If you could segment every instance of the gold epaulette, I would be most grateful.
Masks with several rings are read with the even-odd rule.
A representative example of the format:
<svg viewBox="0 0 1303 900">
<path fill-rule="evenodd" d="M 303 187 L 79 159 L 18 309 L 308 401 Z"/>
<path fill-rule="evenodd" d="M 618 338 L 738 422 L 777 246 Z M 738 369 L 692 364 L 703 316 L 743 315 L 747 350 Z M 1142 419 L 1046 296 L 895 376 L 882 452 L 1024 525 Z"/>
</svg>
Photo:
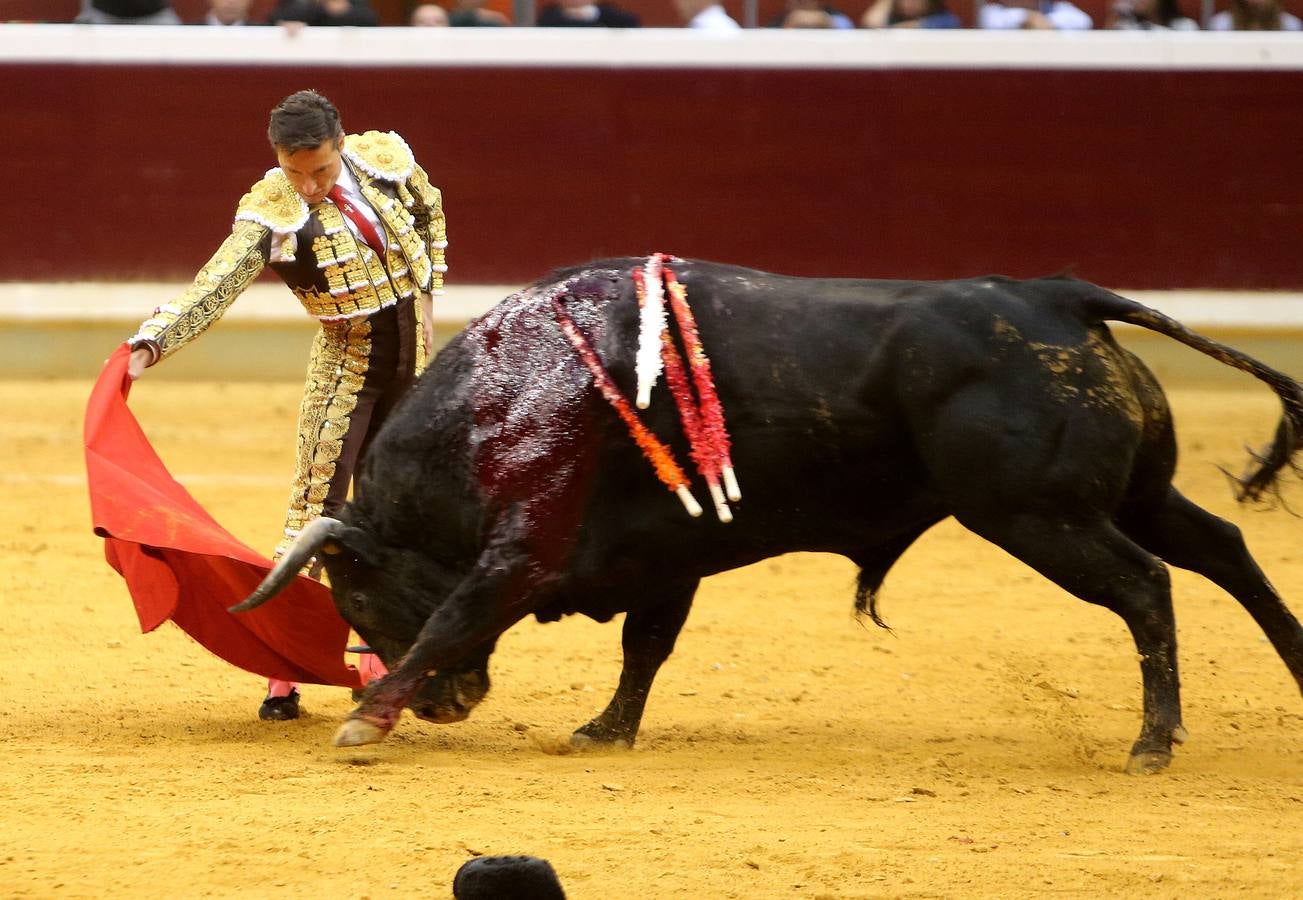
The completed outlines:
<svg viewBox="0 0 1303 900">
<path fill-rule="evenodd" d="M 279 167 L 268 171 L 262 180 L 256 183 L 240 200 L 235 217 L 236 221 L 253 221 L 281 234 L 297 232 L 307 221 L 309 214 L 308 205 L 297 192 L 288 178 Z"/>
<path fill-rule="evenodd" d="M 395 132 L 368 131 L 362 134 L 346 136 L 343 153 L 357 166 L 373 178 L 393 183 L 402 184 L 412 175 L 415 161 L 413 153 L 403 139 Z"/>
</svg>

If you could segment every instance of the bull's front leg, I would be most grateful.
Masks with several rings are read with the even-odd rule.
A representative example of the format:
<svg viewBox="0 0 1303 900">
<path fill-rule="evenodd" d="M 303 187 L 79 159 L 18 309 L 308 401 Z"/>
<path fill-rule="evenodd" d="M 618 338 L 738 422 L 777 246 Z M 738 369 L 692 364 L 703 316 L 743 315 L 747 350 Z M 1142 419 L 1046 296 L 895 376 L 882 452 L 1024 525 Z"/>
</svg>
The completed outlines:
<svg viewBox="0 0 1303 900">
<path fill-rule="evenodd" d="M 457 672 L 462 663 L 486 646 L 490 647 L 499 635 L 529 612 L 531 558 L 497 544 L 484 551 L 473 570 L 427 619 L 412 646 L 385 677 L 370 684 L 358 705 L 333 737 L 335 746 L 346 747 L 376 743 L 384 739 L 421 688 L 445 669 Z"/>
<path fill-rule="evenodd" d="M 647 605 L 627 612 L 622 634 L 623 665 L 617 689 L 604 711 L 572 734 L 571 745 L 582 746 L 594 743 L 631 747 L 638 731 L 652 683 L 660 667 L 669 656 L 688 614 L 699 582 L 695 580 L 687 584 L 675 586 L 661 592 Z"/>
</svg>

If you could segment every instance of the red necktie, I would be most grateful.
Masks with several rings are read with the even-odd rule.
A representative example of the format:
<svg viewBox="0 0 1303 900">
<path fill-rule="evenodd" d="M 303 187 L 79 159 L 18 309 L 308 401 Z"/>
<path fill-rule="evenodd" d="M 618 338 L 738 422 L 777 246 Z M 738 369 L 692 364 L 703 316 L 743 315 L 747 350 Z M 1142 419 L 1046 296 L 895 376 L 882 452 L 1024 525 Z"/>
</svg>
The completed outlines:
<svg viewBox="0 0 1303 900">
<path fill-rule="evenodd" d="M 340 185 L 336 183 L 327 194 L 340 210 L 357 228 L 358 232 L 369 246 L 376 252 L 382 262 L 386 260 L 385 247 L 379 234 L 374 226 L 369 220 L 345 195 Z"/>
</svg>

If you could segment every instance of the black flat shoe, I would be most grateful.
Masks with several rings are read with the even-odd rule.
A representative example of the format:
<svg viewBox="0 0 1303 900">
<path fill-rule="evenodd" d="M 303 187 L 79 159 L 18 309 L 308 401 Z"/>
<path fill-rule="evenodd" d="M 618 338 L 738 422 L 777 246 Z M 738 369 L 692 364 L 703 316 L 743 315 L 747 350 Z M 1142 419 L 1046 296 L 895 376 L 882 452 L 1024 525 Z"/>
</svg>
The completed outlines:
<svg viewBox="0 0 1303 900">
<path fill-rule="evenodd" d="M 258 715 L 261 720 L 284 721 L 297 719 L 300 715 L 300 695 L 298 689 L 294 688 L 289 695 L 281 697 L 266 697 L 260 706 Z"/>
</svg>

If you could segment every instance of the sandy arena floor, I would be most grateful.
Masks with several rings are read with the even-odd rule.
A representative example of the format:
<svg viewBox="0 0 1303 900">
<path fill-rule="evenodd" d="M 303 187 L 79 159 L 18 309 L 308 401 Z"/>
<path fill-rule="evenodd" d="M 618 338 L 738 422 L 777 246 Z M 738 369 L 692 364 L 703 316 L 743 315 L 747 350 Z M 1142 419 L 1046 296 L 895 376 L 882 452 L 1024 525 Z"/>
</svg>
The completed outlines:
<svg viewBox="0 0 1303 900">
<path fill-rule="evenodd" d="M 468 722 L 440 727 L 406 717 L 383 746 L 336 752 L 329 739 L 351 704 L 344 689 L 307 686 L 304 718 L 295 723 L 258 723 L 261 681 L 210 656 L 172 626 L 141 636 L 129 598 L 91 533 L 80 453 L 80 421 L 88 383 L 0 382 L 5 415 L 1 561 L 3 747 L 0 780 L 0 894 L 16 897 L 447 897 L 456 868 L 474 854 L 529 853 L 550 858 L 572 897 L 1015 897 L 1019 896 L 1286 897 L 1303 885 L 1303 707 L 1296 685 L 1245 611 L 1200 577 L 1174 572 L 1189 742 L 1166 774 L 1133 779 L 1119 772 L 1139 725 L 1140 694 L 1134 649 L 1119 618 L 1075 600 L 950 522 L 927 534 L 888 578 L 883 609 L 895 633 L 858 625 L 851 616 L 853 568 L 838 557 L 792 555 L 709 580 L 652 697 L 639 745 L 632 752 L 561 756 L 544 754 L 532 736 L 563 737 L 603 706 L 619 672 L 619 623 L 524 623 L 504 636 L 493 662 L 494 691 Z M 254 546 L 271 546 L 285 497 L 298 384 L 175 383 L 158 373 L 137 386 L 131 402 L 167 463 L 220 520 Z M 1303 518 L 1236 508 L 1215 463 L 1241 468 L 1244 442 L 1265 442 L 1278 414 L 1274 398 L 1251 382 L 1241 391 L 1173 390 L 1184 455 L 1178 485 L 1200 503 L 1240 524 L 1264 569 L 1303 615 Z M 1293 485 L 1289 497 L 1303 511 L 1303 488 Z"/>
</svg>

